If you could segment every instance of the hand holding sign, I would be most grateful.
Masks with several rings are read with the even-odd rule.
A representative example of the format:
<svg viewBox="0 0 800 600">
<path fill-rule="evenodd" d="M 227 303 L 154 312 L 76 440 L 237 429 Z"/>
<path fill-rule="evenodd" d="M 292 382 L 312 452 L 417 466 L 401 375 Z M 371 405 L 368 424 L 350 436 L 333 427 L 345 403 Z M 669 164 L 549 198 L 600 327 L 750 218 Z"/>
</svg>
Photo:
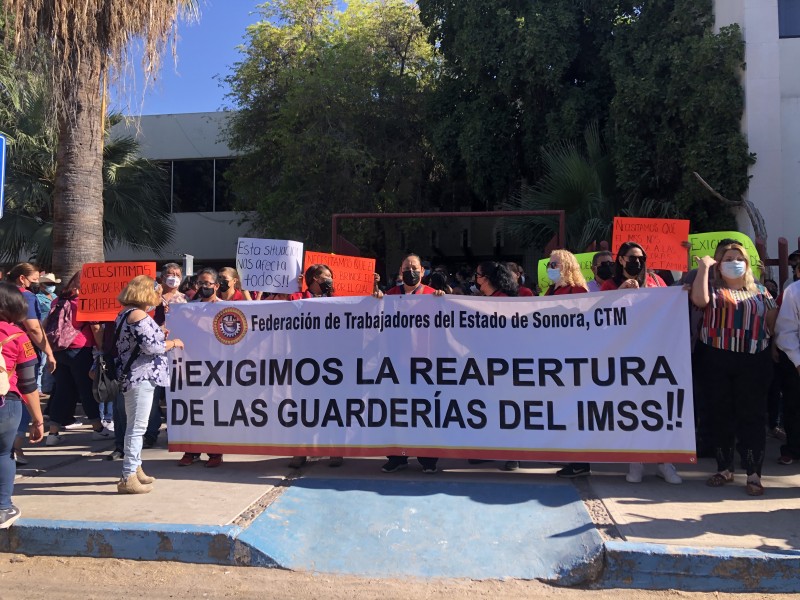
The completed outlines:
<svg viewBox="0 0 800 600">
<path fill-rule="evenodd" d="M 298 278 L 301 273 L 302 264 L 303 244 L 295 241 L 251 238 L 239 238 L 237 246 L 236 259 L 236 266 L 241 278 L 242 289 L 253 291 L 260 291 L 274 293 L 293 293 L 299 291 Z"/>
<path fill-rule="evenodd" d="M 685 220 L 615 217 L 612 244 L 614 251 L 627 241 L 634 241 L 643 247 L 647 257 L 648 268 L 683 271 L 687 269 L 685 249 L 682 244 L 688 239 L 690 222 Z"/>
</svg>

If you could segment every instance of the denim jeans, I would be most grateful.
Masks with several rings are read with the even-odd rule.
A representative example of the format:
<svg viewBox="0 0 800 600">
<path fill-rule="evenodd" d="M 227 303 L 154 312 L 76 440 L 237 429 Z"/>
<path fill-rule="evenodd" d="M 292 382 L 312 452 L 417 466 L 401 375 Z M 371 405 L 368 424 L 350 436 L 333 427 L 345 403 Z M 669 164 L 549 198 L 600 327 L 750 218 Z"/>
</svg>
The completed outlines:
<svg viewBox="0 0 800 600">
<path fill-rule="evenodd" d="M 128 417 L 124 440 L 122 477 L 124 481 L 136 472 L 141 463 L 141 454 L 143 443 L 143 436 L 146 430 L 152 406 L 155 387 L 150 381 L 143 381 L 130 388 L 124 395 L 125 413 Z"/>
<path fill-rule="evenodd" d="M 22 411 L 22 400 L 6 397 L 4 405 L 0 409 L 0 509 L 10 508 L 16 470 L 15 462 L 11 458 L 11 453 Z"/>
<path fill-rule="evenodd" d="M 92 389 L 92 381 L 89 377 L 89 372 L 93 364 L 92 348 L 86 348 L 64 350 L 55 352 L 57 367 L 55 374 L 55 386 L 48 404 L 50 420 L 52 424 L 65 425 L 73 422 L 75 408 L 77 401 L 81 401 L 86 417 L 91 421 L 98 421 L 100 417 L 98 405 L 93 396 Z"/>
<path fill-rule="evenodd" d="M 120 391 L 116 400 L 113 404 L 113 414 L 115 441 L 115 449 L 122 452 L 124 447 L 124 440 L 127 427 L 127 418 L 125 406 L 125 401 Z M 162 421 L 161 410 L 159 404 L 159 390 L 163 390 L 164 388 L 156 386 L 147 428 L 144 434 L 147 438 L 157 439 Z"/>
</svg>

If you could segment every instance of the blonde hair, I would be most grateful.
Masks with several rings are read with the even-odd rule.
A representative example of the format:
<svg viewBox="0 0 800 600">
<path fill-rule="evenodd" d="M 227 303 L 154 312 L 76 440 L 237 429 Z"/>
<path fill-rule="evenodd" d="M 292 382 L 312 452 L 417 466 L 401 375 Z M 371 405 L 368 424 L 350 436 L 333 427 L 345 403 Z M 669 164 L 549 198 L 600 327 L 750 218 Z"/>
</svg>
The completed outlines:
<svg viewBox="0 0 800 600">
<path fill-rule="evenodd" d="M 582 287 L 588 291 L 588 287 L 585 278 L 582 273 L 576 257 L 569 251 L 562 249 L 558 249 L 551 252 L 550 259 L 557 258 L 561 263 L 561 269 L 562 281 L 567 285 L 575 287 Z"/>
<path fill-rule="evenodd" d="M 758 291 L 752 271 L 749 255 L 744 246 L 738 243 L 731 243 L 723 245 L 718 245 L 713 256 L 716 262 L 713 272 L 714 276 L 712 283 L 713 287 L 729 287 L 721 275 L 720 265 L 723 257 L 726 252 L 730 250 L 735 250 L 739 252 L 745 260 L 747 267 L 744 277 L 744 287 L 747 291 L 754 292 Z"/>
<path fill-rule="evenodd" d="M 144 310 L 148 307 L 156 305 L 160 302 L 160 297 L 155 288 L 156 283 L 154 279 L 146 275 L 140 275 L 133 278 L 120 293 L 117 299 L 122 305 L 131 306 L 135 306 Z"/>
</svg>

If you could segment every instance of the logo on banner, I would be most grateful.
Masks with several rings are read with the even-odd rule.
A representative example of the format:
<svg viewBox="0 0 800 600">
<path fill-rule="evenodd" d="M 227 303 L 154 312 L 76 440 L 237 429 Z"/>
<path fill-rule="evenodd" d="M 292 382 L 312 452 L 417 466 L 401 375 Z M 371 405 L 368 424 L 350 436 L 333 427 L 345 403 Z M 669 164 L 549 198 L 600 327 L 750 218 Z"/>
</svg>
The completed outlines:
<svg viewBox="0 0 800 600">
<path fill-rule="evenodd" d="M 226 345 L 232 345 L 237 343 L 243 339 L 247 331 L 246 315 L 236 308 L 230 307 L 222 310 L 215 317 L 213 323 L 213 331 L 215 336 L 218 341 Z"/>
</svg>

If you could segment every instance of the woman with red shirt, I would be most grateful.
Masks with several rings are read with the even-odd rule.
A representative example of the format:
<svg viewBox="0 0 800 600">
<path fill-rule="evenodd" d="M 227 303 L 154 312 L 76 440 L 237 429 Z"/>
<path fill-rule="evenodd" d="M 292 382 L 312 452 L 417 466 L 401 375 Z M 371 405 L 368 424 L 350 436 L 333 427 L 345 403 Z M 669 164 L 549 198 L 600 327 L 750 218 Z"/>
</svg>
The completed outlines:
<svg viewBox="0 0 800 600">
<path fill-rule="evenodd" d="M 479 264 L 476 270 L 475 277 L 475 282 L 476 286 L 482 295 L 493 297 L 518 296 L 518 285 L 511 271 L 505 264 L 493 261 L 486 261 Z"/>
<path fill-rule="evenodd" d="M 27 302 L 13 284 L 0 281 L 0 343 L 9 385 L 8 391 L 0 400 L 0 529 L 8 527 L 21 516 L 20 510 L 11 503 L 15 474 L 15 463 L 10 457 L 22 413 L 23 398 L 31 415 L 32 420 L 29 431 L 31 444 L 41 440 L 43 436 L 43 421 L 36 381 L 37 356 L 32 343 L 26 334 L 15 324 L 23 321 L 27 313 Z"/>
<path fill-rule="evenodd" d="M 586 281 L 581 271 L 577 260 L 573 254 L 566 250 L 561 249 L 552 251 L 550 257 L 550 261 L 547 265 L 547 273 L 548 277 L 552 283 L 545 292 L 545 296 L 559 295 L 579 293 L 587 293 L 588 289 Z"/>
<path fill-rule="evenodd" d="M 219 300 L 226 301 L 234 301 L 251 300 L 241 289 L 239 275 L 237 270 L 231 267 L 225 267 L 219 270 L 217 279 L 218 287 L 216 295 Z"/>
</svg>

